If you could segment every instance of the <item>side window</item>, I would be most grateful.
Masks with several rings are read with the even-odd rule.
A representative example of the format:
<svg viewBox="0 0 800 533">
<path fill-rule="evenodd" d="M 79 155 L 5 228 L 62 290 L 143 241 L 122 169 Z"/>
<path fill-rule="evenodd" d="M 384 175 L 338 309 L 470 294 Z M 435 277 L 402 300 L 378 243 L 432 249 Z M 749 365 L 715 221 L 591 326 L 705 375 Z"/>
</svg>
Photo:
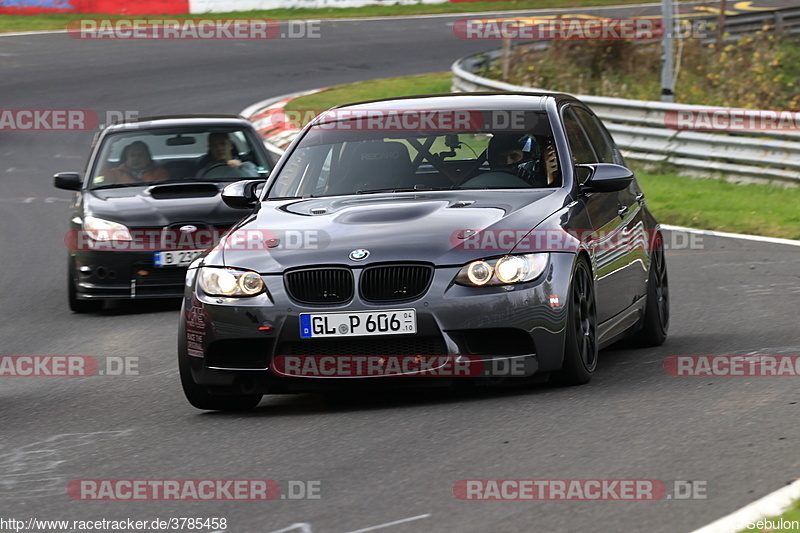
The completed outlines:
<svg viewBox="0 0 800 533">
<path fill-rule="evenodd" d="M 597 158 L 585 133 L 571 109 L 572 108 L 568 108 L 563 111 L 563 116 L 564 124 L 573 159 L 574 164 L 586 164 L 598 162 Z"/>
<path fill-rule="evenodd" d="M 324 145 L 299 149 L 295 151 L 292 157 L 285 165 L 273 186 L 269 197 L 292 196 L 303 196 L 318 193 L 324 188 L 330 170 L 331 154 L 331 145 Z"/>
<path fill-rule="evenodd" d="M 598 162 L 605 163 L 616 163 L 613 144 L 604 128 L 597 118 L 584 109 L 579 107 L 573 107 L 572 109 L 587 133 L 591 142 L 598 157 Z"/>
</svg>

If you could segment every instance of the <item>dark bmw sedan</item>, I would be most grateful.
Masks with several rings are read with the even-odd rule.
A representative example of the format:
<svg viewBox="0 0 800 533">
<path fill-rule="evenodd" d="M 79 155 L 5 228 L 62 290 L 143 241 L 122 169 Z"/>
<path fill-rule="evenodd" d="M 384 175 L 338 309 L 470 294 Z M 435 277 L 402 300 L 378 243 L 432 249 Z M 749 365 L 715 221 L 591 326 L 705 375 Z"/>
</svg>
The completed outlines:
<svg viewBox="0 0 800 533">
<path fill-rule="evenodd" d="M 222 197 L 231 206 L 252 211 L 214 247 L 194 260 L 188 271 L 178 340 L 180 374 L 187 399 L 199 409 L 246 409 L 256 406 L 264 394 L 328 388 L 382 387 L 403 383 L 491 383 L 542 376 L 565 385 L 587 383 L 598 367 L 598 350 L 629 336 L 643 347 L 664 343 L 669 321 L 668 280 L 661 231 L 645 203 L 644 194 L 601 121 L 579 100 L 564 94 L 463 94 L 425 96 L 367 102 L 330 109 L 304 128 L 265 181 L 241 181 L 227 186 Z"/>
<path fill-rule="evenodd" d="M 105 300 L 182 297 L 186 270 L 191 261 L 243 217 L 243 211 L 226 206 L 220 197 L 223 187 L 232 182 L 249 179 L 263 179 L 272 168 L 263 144 L 250 123 L 240 116 L 179 116 L 146 118 L 106 127 L 95 141 L 85 173 L 64 172 L 54 175 L 55 187 L 76 191 L 65 242 L 69 249 L 67 268 L 69 306 L 75 313 L 101 310 Z"/>
</svg>

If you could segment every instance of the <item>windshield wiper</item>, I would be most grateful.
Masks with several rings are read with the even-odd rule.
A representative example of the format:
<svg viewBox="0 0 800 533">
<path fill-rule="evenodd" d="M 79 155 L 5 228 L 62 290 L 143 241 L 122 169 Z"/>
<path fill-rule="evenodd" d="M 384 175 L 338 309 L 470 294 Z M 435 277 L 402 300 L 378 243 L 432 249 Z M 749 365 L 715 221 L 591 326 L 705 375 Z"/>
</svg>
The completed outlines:
<svg viewBox="0 0 800 533">
<path fill-rule="evenodd" d="M 133 182 L 129 183 L 117 183 L 101 185 L 92 186 L 89 190 L 96 190 L 117 188 L 121 188 L 137 186 L 149 186 L 153 184 L 153 182 Z"/>
<path fill-rule="evenodd" d="M 356 191 L 356 194 L 367 194 L 387 192 L 423 192 L 441 190 L 450 190 L 450 187 L 431 187 L 419 188 L 415 187 L 409 188 L 398 188 L 394 188 L 372 189 Z"/>
<path fill-rule="evenodd" d="M 224 181 L 236 181 L 249 180 L 266 179 L 265 177 L 259 176 L 252 176 L 238 177 L 226 176 L 213 178 L 209 178 L 192 176 L 187 176 L 182 178 L 171 180 L 163 181 L 157 183 L 178 183 L 188 181 L 213 182 Z"/>
</svg>

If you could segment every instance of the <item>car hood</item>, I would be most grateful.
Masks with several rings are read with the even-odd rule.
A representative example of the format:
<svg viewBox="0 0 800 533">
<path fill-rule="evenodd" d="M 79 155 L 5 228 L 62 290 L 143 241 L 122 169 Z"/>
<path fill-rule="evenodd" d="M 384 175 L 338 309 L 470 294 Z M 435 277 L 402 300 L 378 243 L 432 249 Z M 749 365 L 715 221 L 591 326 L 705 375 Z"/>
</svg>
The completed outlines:
<svg viewBox="0 0 800 533">
<path fill-rule="evenodd" d="M 161 228 L 172 224 L 188 222 L 208 224 L 216 228 L 229 228 L 246 215 L 244 211 L 231 208 L 224 204 L 220 195 L 221 189 L 228 183 L 200 182 L 138 186 L 91 190 L 83 193 L 84 213 L 121 223 L 131 228 Z"/>
<path fill-rule="evenodd" d="M 500 245 L 490 250 L 464 246 L 463 230 L 511 230 L 525 233 L 564 205 L 565 197 L 562 191 L 538 190 L 522 192 L 518 191 L 452 191 L 416 193 L 384 194 L 262 202 L 259 212 L 246 220 L 220 244 L 223 257 L 213 254 L 207 258 L 206 264 L 218 264 L 255 270 L 263 273 L 313 265 L 332 264 L 357 265 L 401 261 L 422 261 L 440 265 L 459 265 L 477 258 L 501 255 L 510 251 L 514 244 L 501 249 Z M 370 254 L 360 262 L 349 259 L 353 250 L 367 250 Z"/>
</svg>

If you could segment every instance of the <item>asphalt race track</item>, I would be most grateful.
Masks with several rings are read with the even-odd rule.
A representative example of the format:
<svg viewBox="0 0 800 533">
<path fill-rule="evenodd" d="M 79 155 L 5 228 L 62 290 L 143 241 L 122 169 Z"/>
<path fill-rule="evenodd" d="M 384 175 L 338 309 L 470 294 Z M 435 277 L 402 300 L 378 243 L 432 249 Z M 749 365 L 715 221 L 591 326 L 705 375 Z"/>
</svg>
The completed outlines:
<svg viewBox="0 0 800 533">
<path fill-rule="evenodd" d="M 596 376 L 589 386 L 561 389 L 542 385 L 467 395 L 441 391 L 407 391 L 339 398 L 316 395 L 266 397 L 251 414 L 205 414 L 190 407 L 179 386 L 176 353 L 177 303 L 118 304 L 99 314 L 74 315 L 67 308 L 64 236 L 70 193 L 52 188 L 53 172 L 84 170 L 92 132 L 0 132 L 0 355 L 88 355 L 107 362 L 138 356 L 138 374 L 83 377 L 0 377 L 0 518 L 90 520 L 225 517 L 230 533 L 303 531 L 343 533 L 357 531 L 417 532 L 628 531 L 671 532 L 695 529 L 785 485 L 800 474 L 799 380 L 788 377 L 670 377 L 662 365 L 672 355 L 800 355 L 800 247 L 704 236 L 688 250 L 685 235 L 675 237 L 668 258 L 672 300 L 672 325 L 667 343 L 658 349 L 638 350 L 616 347 L 603 351 Z M 322 23 L 320 39 L 279 39 L 272 41 L 85 41 L 61 33 L 0 38 L 0 92 L 3 109 L 77 109 L 133 111 L 140 115 L 203 112 L 235 113 L 269 96 L 364 79 L 446 70 L 457 57 L 494 47 L 496 43 L 455 39 L 449 25 L 456 17 Z M 470 502 L 455 498 L 453 484 L 462 479 L 648 479 L 665 481 L 671 491 L 675 480 L 701 481 L 707 498 L 687 500 Z M 277 480 L 286 494 L 290 481 L 319 481 L 320 499 L 257 501 L 75 501 L 66 493 L 69 482 L 84 479 L 257 479 Z"/>
</svg>

